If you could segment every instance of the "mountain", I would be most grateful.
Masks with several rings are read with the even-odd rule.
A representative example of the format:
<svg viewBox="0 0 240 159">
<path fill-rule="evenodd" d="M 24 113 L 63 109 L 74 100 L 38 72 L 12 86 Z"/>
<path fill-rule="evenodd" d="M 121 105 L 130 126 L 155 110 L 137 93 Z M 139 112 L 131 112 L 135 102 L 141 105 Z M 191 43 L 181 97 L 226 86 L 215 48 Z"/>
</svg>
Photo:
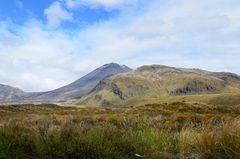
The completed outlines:
<svg viewBox="0 0 240 159">
<path fill-rule="evenodd" d="M 208 102 L 220 100 L 222 96 L 228 96 L 234 99 L 235 104 L 240 104 L 240 76 L 232 73 L 228 73 L 220 72 L 221 73 L 207 71 L 198 69 L 191 69 L 177 68 L 159 65 L 152 65 L 148 66 L 143 66 L 137 69 L 124 74 L 121 74 L 113 76 L 101 81 L 92 91 L 92 92 L 78 100 L 77 104 L 106 106 L 123 105 L 134 104 L 145 101 L 150 102 L 158 101 L 163 102 L 175 101 L 182 100 L 187 100 Z"/>
<path fill-rule="evenodd" d="M 91 105 L 107 106 L 132 105 L 155 102 L 194 101 L 222 105 L 240 105 L 240 76 L 236 74 L 223 72 L 213 72 L 197 69 L 177 68 L 160 65 L 143 66 L 133 70 L 124 65 L 119 65 L 114 63 L 110 63 L 102 66 L 91 72 L 85 76 L 68 85 L 52 91 L 46 92 L 27 93 L 17 88 L 5 85 L 0 85 L 0 103 L 30 103 L 34 102 L 49 103 L 59 103 L 69 101 L 73 101 L 78 105 Z"/>
<path fill-rule="evenodd" d="M 109 63 L 111 64 L 106 64 L 100 67 L 81 78 L 70 84 L 55 90 L 35 95 L 25 98 L 28 100 L 43 102 L 59 102 L 64 101 L 70 99 L 78 98 L 88 93 L 102 80 L 113 75 L 114 75 L 127 72 L 131 70 L 129 67 L 125 66 L 126 65 L 120 66 L 119 64 L 113 63 Z"/>
<path fill-rule="evenodd" d="M 24 95 L 24 91 L 21 90 L 17 88 L 11 86 L 5 85 L 0 84 L 0 101 L 3 102 L 10 102 L 16 99 L 21 100 L 22 96 Z"/>
<path fill-rule="evenodd" d="M 26 103 L 33 102 L 40 102 L 47 103 L 60 102 L 77 98 L 79 98 L 84 95 L 88 93 L 102 80 L 113 75 L 114 75 L 127 72 L 131 70 L 130 68 L 124 65 L 120 65 L 115 63 L 110 63 L 102 66 L 96 69 L 85 76 L 66 86 L 47 92 L 25 93 L 19 89 L 8 86 L 0 86 L 0 101 L 1 103 L 12 102 L 22 102 Z"/>
</svg>

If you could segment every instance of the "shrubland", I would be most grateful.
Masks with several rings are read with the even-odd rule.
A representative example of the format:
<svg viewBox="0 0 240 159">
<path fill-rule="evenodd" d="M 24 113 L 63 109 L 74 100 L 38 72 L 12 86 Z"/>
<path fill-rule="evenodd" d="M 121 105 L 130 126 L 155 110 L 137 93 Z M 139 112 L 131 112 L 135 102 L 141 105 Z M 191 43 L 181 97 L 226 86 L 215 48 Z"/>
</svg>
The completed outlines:
<svg viewBox="0 0 240 159">
<path fill-rule="evenodd" d="M 65 158 L 108 159 L 134 159 L 138 158 L 157 159 L 176 159 L 180 158 L 185 159 L 240 159 L 240 106 L 222 106 L 200 103 L 176 102 L 174 103 L 155 103 L 138 106 L 134 106 L 113 108 L 93 107 L 89 108 L 65 107 L 61 107 L 56 105 L 30 105 L 9 105 L 0 107 L 0 158 L 8 159 L 17 158 L 22 159 L 29 158 L 47 158 L 51 159 L 56 158 Z"/>
</svg>

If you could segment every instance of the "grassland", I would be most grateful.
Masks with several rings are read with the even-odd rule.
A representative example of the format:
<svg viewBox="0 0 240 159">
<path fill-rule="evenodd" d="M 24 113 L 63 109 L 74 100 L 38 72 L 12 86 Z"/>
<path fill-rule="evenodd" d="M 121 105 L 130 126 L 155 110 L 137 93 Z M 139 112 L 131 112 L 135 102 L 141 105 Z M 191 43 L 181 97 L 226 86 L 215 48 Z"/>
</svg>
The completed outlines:
<svg viewBox="0 0 240 159">
<path fill-rule="evenodd" d="M 55 158 L 70 159 L 80 158 L 93 159 L 134 159 L 138 158 L 155 159 L 216 159 L 240 159 L 240 105 L 227 106 L 223 105 L 215 105 L 192 102 L 177 102 L 173 103 L 167 103 L 145 104 L 138 106 L 111 108 L 92 107 L 90 108 L 60 107 L 56 105 L 22 105 L 0 106 L 0 158 L 9 159 L 16 158 L 20 159 L 31 158 L 47 158 L 51 159 Z"/>
</svg>

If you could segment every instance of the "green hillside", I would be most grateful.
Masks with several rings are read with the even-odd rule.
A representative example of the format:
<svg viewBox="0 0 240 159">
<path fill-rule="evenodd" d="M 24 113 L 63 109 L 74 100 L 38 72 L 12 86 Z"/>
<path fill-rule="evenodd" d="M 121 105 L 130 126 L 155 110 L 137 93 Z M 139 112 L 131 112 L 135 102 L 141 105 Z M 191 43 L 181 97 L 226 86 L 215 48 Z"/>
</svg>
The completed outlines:
<svg viewBox="0 0 240 159">
<path fill-rule="evenodd" d="M 153 65 L 149 66 L 143 66 L 133 71 L 108 78 L 100 82 L 91 93 L 83 97 L 79 100 L 76 101 L 77 105 L 86 105 L 93 106 L 97 105 L 102 106 L 112 106 L 131 105 L 156 102 L 192 101 L 203 102 L 212 104 L 225 105 L 236 105 L 240 104 L 240 77 L 237 75 L 229 73 L 216 73 L 195 69 L 186 69 L 157 65 Z"/>
</svg>

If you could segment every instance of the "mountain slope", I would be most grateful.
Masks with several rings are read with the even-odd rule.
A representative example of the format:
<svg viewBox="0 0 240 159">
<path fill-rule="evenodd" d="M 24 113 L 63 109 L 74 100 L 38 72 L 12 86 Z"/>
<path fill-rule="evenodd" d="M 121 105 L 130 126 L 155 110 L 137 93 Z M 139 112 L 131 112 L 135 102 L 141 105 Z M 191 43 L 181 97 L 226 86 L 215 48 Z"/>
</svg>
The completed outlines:
<svg viewBox="0 0 240 159">
<path fill-rule="evenodd" d="M 123 74 L 113 76 L 104 80 L 99 83 L 91 93 L 83 97 L 78 102 L 78 104 L 93 105 L 110 106 L 135 103 L 142 101 L 153 101 L 158 99 L 162 99 L 162 101 L 168 101 L 165 99 L 171 99 L 188 96 L 201 95 L 205 94 L 207 97 L 211 94 L 236 93 L 240 93 L 240 76 L 230 73 L 217 73 L 205 71 L 197 69 L 189 69 L 175 68 L 166 66 L 156 65 L 152 65 L 150 66 L 143 66 L 133 71 Z M 240 105 L 240 99 L 239 102 Z"/>
<path fill-rule="evenodd" d="M 0 84 L 0 101 L 3 102 L 10 102 L 17 99 L 20 100 L 21 100 L 23 95 L 24 95 L 24 91 L 21 90 L 17 88 L 6 85 L 4 85 Z"/>
<path fill-rule="evenodd" d="M 73 99 L 75 98 L 79 98 L 84 95 L 88 93 L 102 80 L 113 75 L 117 75 L 118 74 L 127 72 L 131 70 L 130 68 L 124 65 L 120 65 L 115 63 L 110 63 L 102 66 L 96 69 L 85 76 L 68 85 L 52 91 L 46 92 L 27 93 L 19 89 L 9 86 L 4 85 L 0 85 L 0 103 L 29 103 L 36 102 L 49 103 L 60 102 Z"/>
<path fill-rule="evenodd" d="M 85 76 L 74 82 L 68 85 L 52 91 L 40 93 L 37 93 L 25 94 L 24 99 L 24 101 L 45 102 L 59 102 L 71 99 L 78 98 L 90 92 L 99 82 L 107 77 L 118 74 L 127 72 L 131 70 L 131 69 L 124 65 L 122 66 L 118 65 L 120 64 L 113 63 L 109 63 L 111 64 L 106 64 L 99 68 L 91 72 Z"/>
</svg>

